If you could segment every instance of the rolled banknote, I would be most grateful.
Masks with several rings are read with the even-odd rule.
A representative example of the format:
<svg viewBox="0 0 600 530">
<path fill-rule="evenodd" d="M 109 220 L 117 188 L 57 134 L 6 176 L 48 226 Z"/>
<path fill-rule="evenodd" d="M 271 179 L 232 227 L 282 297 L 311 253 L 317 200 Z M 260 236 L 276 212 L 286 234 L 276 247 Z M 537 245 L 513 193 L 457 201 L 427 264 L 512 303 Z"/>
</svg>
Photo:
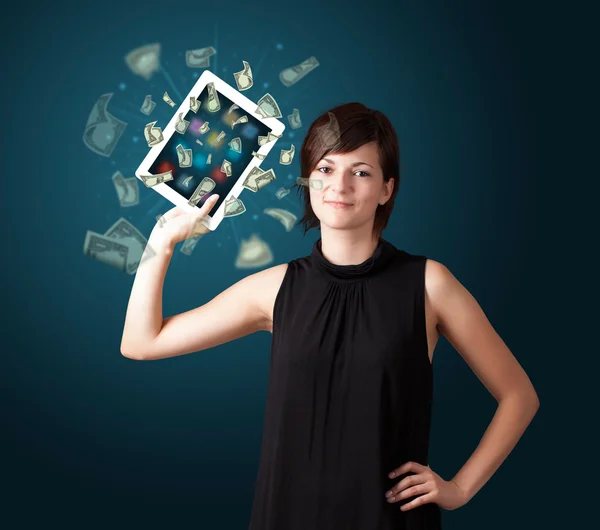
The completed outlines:
<svg viewBox="0 0 600 530">
<path fill-rule="evenodd" d="M 141 180 L 143 181 L 146 187 L 150 188 L 162 183 L 174 180 L 173 179 L 172 171 L 170 169 L 169 171 L 154 175 L 148 174 L 150 175 L 140 175 Z"/>
<path fill-rule="evenodd" d="M 194 206 L 202 199 L 202 197 L 211 191 L 216 187 L 216 182 L 212 179 L 208 177 L 204 177 L 198 186 L 194 191 L 188 202 L 189 205 Z"/>
<path fill-rule="evenodd" d="M 165 91 L 163 95 L 163 100 L 167 103 L 172 107 L 174 107 L 176 106 L 175 102 L 171 99 L 167 92 Z"/>
<path fill-rule="evenodd" d="M 320 179 L 298 177 L 296 180 L 296 183 L 302 186 L 310 187 L 314 189 L 322 189 L 323 187 L 323 181 Z"/>
<path fill-rule="evenodd" d="M 214 82 L 209 82 L 206 87 L 208 92 L 207 110 L 212 113 L 216 112 L 220 110 L 221 106 L 219 98 L 218 93 L 215 87 Z"/>
<path fill-rule="evenodd" d="M 279 75 L 280 80 L 287 88 L 293 85 L 303 78 L 320 64 L 314 56 L 312 56 L 299 64 L 282 70 Z"/>
</svg>

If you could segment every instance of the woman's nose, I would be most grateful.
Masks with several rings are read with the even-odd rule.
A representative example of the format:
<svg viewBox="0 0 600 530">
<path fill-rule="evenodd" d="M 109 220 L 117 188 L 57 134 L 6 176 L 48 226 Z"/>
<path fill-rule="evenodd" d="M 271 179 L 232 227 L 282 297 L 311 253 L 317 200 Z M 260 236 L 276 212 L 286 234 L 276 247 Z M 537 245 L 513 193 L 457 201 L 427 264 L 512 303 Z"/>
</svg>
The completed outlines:
<svg viewBox="0 0 600 530">
<path fill-rule="evenodd" d="M 340 171 L 332 175 L 331 185 L 333 189 L 338 190 L 349 189 L 352 184 L 352 175 Z"/>
</svg>

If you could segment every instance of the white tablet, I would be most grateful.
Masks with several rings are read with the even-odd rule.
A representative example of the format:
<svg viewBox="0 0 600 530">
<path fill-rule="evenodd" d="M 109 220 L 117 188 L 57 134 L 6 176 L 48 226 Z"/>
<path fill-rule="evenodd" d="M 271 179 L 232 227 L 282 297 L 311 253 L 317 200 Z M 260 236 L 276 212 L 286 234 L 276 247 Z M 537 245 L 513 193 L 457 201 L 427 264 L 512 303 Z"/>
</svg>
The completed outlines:
<svg viewBox="0 0 600 530">
<path fill-rule="evenodd" d="M 160 123 L 150 124 L 154 121 L 149 117 L 149 123 L 145 128 L 146 141 L 150 138 L 151 148 L 135 173 L 136 177 L 177 206 L 192 211 L 199 209 L 210 195 L 219 194 L 219 199 L 203 222 L 209 230 L 215 230 L 224 217 L 226 202 L 230 207 L 244 188 L 243 184 L 252 170 L 261 164 L 263 156 L 268 154 L 285 129 L 284 123 L 273 117 L 266 117 L 258 111 L 257 103 L 252 101 L 210 71 L 205 69 L 183 102 L 174 102 L 177 110 L 165 128 Z M 270 138 L 268 142 L 263 138 L 259 146 L 259 136 Z M 151 178 L 158 175 L 166 175 L 162 177 Z"/>
</svg>

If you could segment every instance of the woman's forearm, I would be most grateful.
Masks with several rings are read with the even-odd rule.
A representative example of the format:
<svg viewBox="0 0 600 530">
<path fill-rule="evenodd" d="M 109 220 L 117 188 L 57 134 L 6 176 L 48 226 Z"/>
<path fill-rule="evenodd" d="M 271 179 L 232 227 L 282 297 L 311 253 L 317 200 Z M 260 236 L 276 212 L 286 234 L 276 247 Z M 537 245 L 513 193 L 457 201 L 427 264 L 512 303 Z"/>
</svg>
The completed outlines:
<svg viewBox="0 0 600 530">
<path fill-rule="evenodd" d="M 162 309 L 162 294 L 166 273 L 175 246 L 158 232 L 159 228 L 155 228 L 151 234 L 136 273 L 129 300 L 126 315 L 121 345 L 121 352 L 128 357 L 134 358 L 150 343 L 157 337 L 162 327 L 163 320 Z"/>
<path fill-rule="evenodd" d="M 496 411 L 477 448 L 452 480 L 459 488 L 463 490 L 470 500 L 491 477 L 510 453 L 533 418 L 539 407 L 539 401 L 536 393 L 528 391 L 512 394 L 500 400 Z"/>
</svg>

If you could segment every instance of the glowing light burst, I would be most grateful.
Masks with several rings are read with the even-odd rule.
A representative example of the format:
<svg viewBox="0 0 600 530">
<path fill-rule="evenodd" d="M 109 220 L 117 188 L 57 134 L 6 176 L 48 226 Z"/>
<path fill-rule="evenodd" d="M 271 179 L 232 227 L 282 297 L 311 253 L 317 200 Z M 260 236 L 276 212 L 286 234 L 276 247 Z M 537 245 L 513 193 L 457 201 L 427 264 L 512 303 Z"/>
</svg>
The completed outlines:
<svg viewBox="0 0 600 530">
<path fill-rule="evenodd" d="M 250 124 L 243 129 L 242 136 L 246 138 L 252 139 L 256 137 L 258 133 L 258 129 L 254 125 Z"/>
<path fill-rule="evenodd" d="M 192 132 L 194 135 L 198 136 L 201 134 L 197 131 L 202 125 L 204 122 L 198 118 L 193 118 L 190 120 L 190 124 L 188 128 L 188 131 Z"/>
</svg>

